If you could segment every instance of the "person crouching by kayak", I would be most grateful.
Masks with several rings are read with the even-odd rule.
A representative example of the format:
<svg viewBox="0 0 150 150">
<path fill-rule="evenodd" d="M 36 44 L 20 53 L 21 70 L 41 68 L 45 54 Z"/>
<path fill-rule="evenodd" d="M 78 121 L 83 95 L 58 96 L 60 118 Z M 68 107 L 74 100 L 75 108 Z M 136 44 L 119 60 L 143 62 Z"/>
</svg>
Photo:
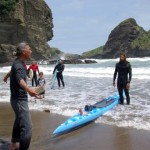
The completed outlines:
<svg viewBox="0 0 150 150">
<path fill-rule="evenodd" d="M 64 87 L 65 86 L 62 73 L 64 70 L 65 66 L 60 58 L 59 62 L 55 67 L 53 73 L 53 75 L 56 70 L 57 72 L 57 78 L 59 88 L 61 86 L 60 83 L 60 79 L 63 86 Z"/>
<path fill-rule="evenodd" d="M 132 76 L 132 70 L 130 62 L 127 61 L 126 58 L 127 57 L 125 53 L 121 53 L 120 56 L 120 60 L 117 64 L 116 62 L 116 65 L 113 78 L 113 86 L 115 86 L 116 84 L 115 82 L 117 74 L 118 74 L 117 85 L 117 86 L 120 98 L 120 104 L 124 105 L 122 104 L 124 104 L 123 89 L 124 90 L 126 97 L 127 105 L 131 104 L 130 103 L 130 99 L 129 92 L 130 84 Z"/>
<path fill-rule="evenodd" d="M 34 81 L 36 86 L 37 86 L 37 70 L 39 75 L 39 68 L 36 62 L 37 61 L 33 61 L 31 65 L 29 66 L 28 70 L 32 69 L 33 71 L 32 85 L 33 87 L 34 85 Z"/>
</svg>

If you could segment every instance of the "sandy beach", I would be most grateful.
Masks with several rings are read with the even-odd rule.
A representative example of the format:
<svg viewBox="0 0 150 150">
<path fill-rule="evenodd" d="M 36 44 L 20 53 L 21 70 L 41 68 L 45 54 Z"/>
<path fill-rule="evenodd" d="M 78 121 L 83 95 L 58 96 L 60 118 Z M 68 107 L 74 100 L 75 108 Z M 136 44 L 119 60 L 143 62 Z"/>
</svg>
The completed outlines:
<svg viewBox="0 0 150 150">
<path fill-rule="evenodd" d="M 120 128 L 115 126 L 111 126 L 105 125 L 103 124 L 93 123 L 85 127 L 73 132 L 63 136 L 55 138 L 52 138 L 52 133 L 55 128 L 67 118 L 63 116 L 50 113 L 37 111 L 31 111 L 33 124 L 33 131 L 32 140 L 30 148 L 30 150 L 82 150 L 118 150 L 149 150 L 150 144 L 150 131 L 138 130 L 129 128 Z M 10 141 L 11 136 L 11 132 L 14 118 L 14 115 L 11 108 L 9 104 L 4 103 L 0 103 L 0 139 L 2 139 Z M 9 149 L 7 148 L 0 148 L 2 150 Z"/>
</svg>

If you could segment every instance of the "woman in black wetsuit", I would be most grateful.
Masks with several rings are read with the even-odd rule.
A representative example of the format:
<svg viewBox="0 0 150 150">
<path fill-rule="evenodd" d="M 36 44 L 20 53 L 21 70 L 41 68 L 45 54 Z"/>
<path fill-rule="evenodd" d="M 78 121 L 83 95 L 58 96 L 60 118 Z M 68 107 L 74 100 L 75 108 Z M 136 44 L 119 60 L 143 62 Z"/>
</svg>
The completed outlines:
<svg viewBox="0 0 150 150">
<path fill-rule="evenodd" d="M 132 70 L 130 62 L 129 63 L 126 59 L 126 55 L 125 53 L 121 53 L 120 56 L 120 61 L 117 63 L 116 64 L 115 70 L 113 78 L 113 84 L 115 87 L 116 83 L 116 82 L 115 82 L 117 74 L 118 74 L 117 83 L 117 86 L 120 98 L 120 104 L 124 105 L 122 104 L 124 104 L 123 91 L 124 90 L 126 96 L 127 104 L 128 106 L 130 103 L 130 99 L 129 92 L 130 84 L 132 76 Z"/>
</svg>

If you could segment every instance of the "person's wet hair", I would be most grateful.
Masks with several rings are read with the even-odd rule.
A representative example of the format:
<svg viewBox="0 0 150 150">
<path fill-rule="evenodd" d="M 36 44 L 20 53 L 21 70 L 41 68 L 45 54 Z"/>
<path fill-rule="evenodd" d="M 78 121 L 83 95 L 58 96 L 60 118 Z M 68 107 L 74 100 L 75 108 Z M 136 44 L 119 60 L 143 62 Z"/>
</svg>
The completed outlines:
<svg viewBox="0 0 150 150">
<path fill-rule="evenodd" d="M 127 57 L 127 56 L 125 52 L 121 52 L 120 55 L 120 56 L 123 55 L 126 59 Z"/>
<path fill-rule="evenodd" d="M 127 57 L 127 56 L 125 52 L 121 52 L 120 54 L 120 58 L 122 56 L 124 56 L 125 59 L 123 60 L 126 61 Z"/>
</svg>

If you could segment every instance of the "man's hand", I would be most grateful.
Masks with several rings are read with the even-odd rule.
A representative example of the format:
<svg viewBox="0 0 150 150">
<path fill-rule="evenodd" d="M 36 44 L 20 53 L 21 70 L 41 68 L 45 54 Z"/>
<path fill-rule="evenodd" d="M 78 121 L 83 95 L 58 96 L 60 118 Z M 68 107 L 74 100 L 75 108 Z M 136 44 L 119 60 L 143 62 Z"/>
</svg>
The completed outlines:
<svg viewBox="0 0 150 150">
<path fill-rule="evenodd" d="M 10 71 L 4 76 L 3 81 L 7 83 L 7 81 L 10 76 L 11 71 Z"/>
<path fill-rule="evenodd" d="M 30 87 L 28 87 L 26 83 L 22 78 L 19 83 L 22 88 L 29 93 L 30 96 L 33 97 L 39 98 L 39 96 L 36 90 L 36 88 Z"/>
<path fill-rule="evenodd" d="M 40 97 L 37 92 L 37 90 L 36 92 L 37 88 L 29 87 L 28 86 L 27 91 L 31 97 L 33 97 L 40 98 Z"/>
<path fill-rule="evenodd" d="M 7 81 L 8 77 L 6 75 L 3 79 L 3 81 L 7 83 Z"/>
<path fill-rule="evenodd" d="M 115 88 L 116 84 L 115 81 L 113 81 L 113 85 Z"/>
<path fill-rule="evenodd" d="M 130 87 L 130 83 L 127 83 L 126 88 L 127 89 L 131 88 Z"/>
</svg>

